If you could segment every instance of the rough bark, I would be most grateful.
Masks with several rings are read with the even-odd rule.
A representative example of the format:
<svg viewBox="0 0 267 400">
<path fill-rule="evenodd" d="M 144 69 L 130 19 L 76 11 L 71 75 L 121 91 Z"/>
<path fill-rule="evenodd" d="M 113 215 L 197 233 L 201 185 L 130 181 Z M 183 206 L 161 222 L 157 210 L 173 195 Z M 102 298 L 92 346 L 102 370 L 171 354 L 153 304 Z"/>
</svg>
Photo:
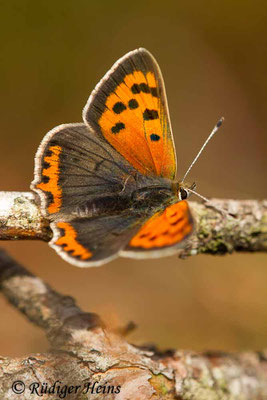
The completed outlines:
<svg viewBox="0 0 267 400">
<path fill-rule="evenodd" d="M 267 399 L 267 352 L 250 352 L 238 354 L 231 354 L 211 352 L 200 354 L 183 350 L 160 352 L 155 348 L 137 347 L 128 343 L 122 334 L 109 331 L 95 314 L 83 312 L 70 297 L 59 294 L 49 286 L 19 265 L 4 252 L 0 250 L 0 287 L 5 297 L 32 322 L 44 330 L 51 345 L 51 350 L 44 354 L 36 354 L 14 359 L 0 357 L 0 398 L 5 400 L 14 399 L 38 399 L 41 394 L 43 399 L 51 399 L 64 398 L 81 400 L 90 399 L 148 400 L 172 399 L 189 400 L 262 400 Z M 54 387 L 54 393 L 42 393 L 41 388 L 45 391 Z"/>
<path fill-rule="evenodd" d="M 190 207 L 195 219 L 195 234 L 191 236 L 186 248 L 180 251 L 180 257 L 184 257 L 201 253 L 216 254 L 232 253 L 234 251 L 267 251 L 267 200 L 258 201 L 254 200 L 224 200 L 212 199 L 211 202 L 216 206 L 226 212 L 222 214 L 217 210 L 209 205 L 190 201 Z M 47 241 L 51 239 L 51 231 L 47 220 L 42 217 L 35 198 L 33 194 L 29 192 L 0 192 L 0 239 L 8 240 L 29 239 L 39 239 Z"/>
<path fill-rule="evenodd" d="M 29 240 L 37 239 L 49 241 L 51 237 L 51 233 L 48 222 L 42 216 L 36 202 L 36 198 L 32 192 L 0 192 L 0 240 L 14 240 L 31 239 Z"/>
</svg>

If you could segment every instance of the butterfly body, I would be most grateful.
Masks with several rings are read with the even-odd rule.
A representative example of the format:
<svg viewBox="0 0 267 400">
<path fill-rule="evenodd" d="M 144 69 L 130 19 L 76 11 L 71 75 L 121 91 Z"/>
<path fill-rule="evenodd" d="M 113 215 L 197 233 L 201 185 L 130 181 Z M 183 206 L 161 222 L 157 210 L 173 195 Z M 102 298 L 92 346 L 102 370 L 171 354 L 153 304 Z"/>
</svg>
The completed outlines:
<svg viewBox="0 0 267 400">
<path fill-rule="evenodd" d="M 178 201 L 178 199 L 171 190 L 171 182 L 162 182 L 162 186 L 159 181 L 159 186 L 142 186 L 138 189 L 138 183 L 132 191 L 126 189 L 124 194 L 124 189 L 116 194 L 99 197 L 92 201 L 93 200 L 86 201 L 77 207 L 75 212 L 77 216 L 92 217 L 117 214 L 117 213 L 129 210 L 136 213 L 145 213 L 149 215 L 155 211 Z"/>
<path fill-rule="evenodd" d="M 170 124 L 164 85 L 160 70 L 154 58 L 144 49 L 138 49 L 129 53 L 117 62 L 100 82 L 90 96 L 83 113 L 84 123 L 61 125 L 53 129 L 45 136 L 38 149 L 35 160 L 35 177 L 31 187 L 38 194 L 42 214 L 50 220 L 53 233 L 53 238 L 50 244 L 64 259 L 78 266 L 100 265 L 120 255 L 138 258 L 157 257 L 175 253 L 180 246 L 193 231 L 193 222 L 186 200 L 186 186 L 176 180 L 176 157 Z"/>
</svg>

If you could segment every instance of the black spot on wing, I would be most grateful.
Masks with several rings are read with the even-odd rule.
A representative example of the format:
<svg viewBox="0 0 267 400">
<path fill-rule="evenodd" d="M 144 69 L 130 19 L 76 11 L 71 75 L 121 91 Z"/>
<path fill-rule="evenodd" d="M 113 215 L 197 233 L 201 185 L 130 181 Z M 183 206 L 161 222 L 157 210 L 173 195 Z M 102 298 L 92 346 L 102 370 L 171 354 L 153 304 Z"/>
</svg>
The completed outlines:
<svg viewBox="0 0 267 400">
<path fill-rule="evenodd" d="M 131 90 L 133 94 L 137 94 L 141 92 L 140 88 L 138 84 L 133 84 L 131 88 Z"/>
<path fill-rule="evenodd" d="M 123 112 L 125 109 L 126 111 L 126 106 L 121 102 L 117 102 L 113 107 L 113 111 L 117 114 L 119 114 Z"/>
<path fill-rule="evenodd" d="M 143 83 L 139 84 L 140 91 L 144 93 L 150 93 L 150 89 L 148 85 L 146 83 Z"/>
<path fill-rule="evenodd" d="M 154 120 L 159 118 L 159 115 L 157 110 L 146 109 L 143 114 L 144 121 L 145 120 Z"/>
<path fill-rule="evenodd" d="M 150 90 L 153 97 L 158 97 L 158 92 L 156 87 L 151 87 Z"/>
<path fill-rule="evenodd" d="M 46 149 L 45 152 L 45 156 L 47 157 L 51 157 L 53 154 L 53 152 L 49 149 Z M 52 144 L 50 144 L 50 148 L 51 148 Z"/>
<path fill-rule="evenodd" d="M 159 236 L 155 235 L 151 237 L 150 236 L 149 241 L 153 241 Z"/>
<path fill-rule="evenodd" d="M 147 237 L 149 234 L 150 233 L 146 233 L 142 234 L 138 237 L 142 239 L 143 238 Z"/>
<path fill-rule="evenodd" d="M 42 175 L 42 182 L 44 183 L 48 183 L 50 179 L 48 176 L 44 175 Z"/>
<path fill-rule="evenodd" d="M 138 84 L 133 84 L 131 88 L 132 93 L 135 94 L 139 94 L 140 92 L 147 93 L 151 93 L 153 97 L 158 97 L 158 92 L 156 87 L 150 87 L 146 84 L 148 83 L 142 83 Z"/>
<path fill-rule="evenodd" d="M 170 225 L 175 226 L 176 225 L 183 220 L 183 217 L 181 217 L 179 218 L 173 222 L 171 223 L 170 224 Z"/>
<path fill-rule="evenodd" d="M 129 99 L 128 105 L 130 109 L 134 109 L 138 108 L 139 104 L 138 103 L 135 99 L 131 99 L 130 101 Z"/>
<path fill-rule="evenodd" d="M 115 124 L 111 129 L 112 133 L 115 134 L 119 133 L 122 129 L 125 129 L 125 124 L 121 122 L 119 122 Z"/>
<path fill-rule="evenodd" d="M 52 193 L 49 191 L 47 191 L 46 194 L 46 198 L 48 205 L 49 205 L 54 202 L 54 198 Z"/>
<path fill-rule="evenodd" d="M 47 169 L 51 166 L 50 165 L 48 162 L 44 161 L 43 162 L 42 167 L 44 168 L 42 169 Z"/>
<path fill-rule="evenodd" d="M 156 134 L 151 134 L 150 137 L 151 141 L 159 141 L 160 140 L 160 136 Z"/>
</svg>

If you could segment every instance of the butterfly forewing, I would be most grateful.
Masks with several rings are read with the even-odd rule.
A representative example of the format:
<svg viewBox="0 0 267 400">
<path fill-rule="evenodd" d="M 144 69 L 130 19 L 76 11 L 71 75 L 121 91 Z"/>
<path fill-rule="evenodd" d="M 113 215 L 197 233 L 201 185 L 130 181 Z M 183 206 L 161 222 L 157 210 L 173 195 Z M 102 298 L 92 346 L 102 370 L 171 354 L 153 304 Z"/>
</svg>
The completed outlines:
<svg viewBox="0 0 267 400">
<path fill-rule="evenodd" d="M 36 191 L 41 198 L 43 213 L 52 220 L 58 219 L 60 215 L 64 215 L 70 218 L 81 211 L 86 210 L 93 201 L 97 200 L 100 202 L 102 197 L 117 195 L 124 189 L 125 193 L 125 183 L 127 180 L 127 189 L 132 190 L 131 184 L 136 185 L 133 175 L 137 179 L 138 172 L 130 165 L 107 143 L 100 140 L 93 134 L 85 124 L 81 123 L 79 124 L 67 124 L 56 127 L 47 134 L 39 147 L 36 157 L 35 174 L 35 178 L 32 184 L 32 189 Z"/>
<path fill-rule="evenodd" d="M 99 135 L 105 138 L 131 165 L 144 175 L 155 175 L 167 178 L 174 179 L 176 172 L 176 164 L 175 151 L 169 117 L 168 108 L 163 79 L 157 63 L 152 55 L 146 49 L 138 49 L 129 53 L 118 61 L 98 84 L 90 97 L 83 113 L 84 121 Z"/>
</svg>

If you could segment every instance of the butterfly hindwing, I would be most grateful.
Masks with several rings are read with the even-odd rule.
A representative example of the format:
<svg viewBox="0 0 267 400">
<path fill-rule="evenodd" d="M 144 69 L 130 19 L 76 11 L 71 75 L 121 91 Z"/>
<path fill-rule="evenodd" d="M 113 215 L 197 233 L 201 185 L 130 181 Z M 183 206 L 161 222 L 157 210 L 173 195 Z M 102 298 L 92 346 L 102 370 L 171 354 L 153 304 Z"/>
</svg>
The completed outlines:
<svg viewBox="0 0 267 400">
<path fill-rule="evenodd" d="M 77 266 L 83 267 L 96 266 L 101 265 L 115 258 L 119 255 L 136 258 L 153 258 L 177 253 L 180 243 L 192 233 L 193 227 L 192 218 L 186 201 L 182 201 L 167 207 L 163 210 L 156 213 L 152 216 L 142 215 L 133 210 L 128 210 L 125 212 L 108 216 L 103 216 L 92 218 L 76 218 L 70 221 L 59 221 L 52 223 L 52 228 L 54 233 L 54 237 L 50 244 L 65 260 Z"/>
<path fill-rule="evenodd" d="M 101 265 L 117 257 L 120 250 L 127 245 L 130 239 L 140 226 L 140 221 L 135 213 L 128 212 L 109 216 L 90 218 L 76 218 L 70 221 L 59 221 L 52 223 L 52 227 L 54 235 L 50 245 L 67 261 L 77 266 L 83 267 L 96 266 Z"/>
<path fill-rule="evenodd" d="M 158 65 L 154 58 L 147 50 L 140 48 L 129 53 L 117 61 L 96 87 L 89 98 L 83 114 L 84 120 L 99 136 L 103 137 L 134 167 L 144 175 L 155 175 L 173 179 L 176 173 L 176 161 L 175 152 L 163 79 Z"/>
<path fill-rule="evenodd" d="M 126 248 L 122 251 L 122 255 L 137 258 L 147 258 L 164 256 L 176 253 L 180 244 L 193 232 L 193 220 L 187 201 L 180 201 L 167 207 L 162 211 L 156 213 L 145 222 L 137 233 L 137 234 L 132 237 Z"/>
</svg>

